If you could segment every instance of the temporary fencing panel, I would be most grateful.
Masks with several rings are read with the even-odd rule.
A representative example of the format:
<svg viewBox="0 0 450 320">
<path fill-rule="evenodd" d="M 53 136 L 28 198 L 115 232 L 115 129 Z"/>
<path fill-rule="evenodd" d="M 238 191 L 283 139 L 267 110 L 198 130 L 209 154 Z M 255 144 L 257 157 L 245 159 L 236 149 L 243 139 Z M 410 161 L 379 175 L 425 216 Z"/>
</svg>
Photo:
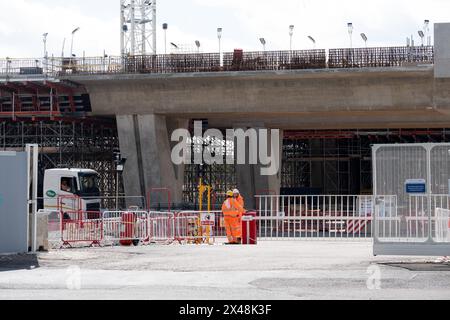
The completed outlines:
<svg viewBox="0 0 450 320">
<path fill-rule="evenodd" d="M 166 243 L 171 244 L 175 239 L 175 216 L 173 213 L 161 212 L 150 212 L 148 215 L 149 242 L 154 243 Z"/>
<path fill-rule="evenodd" d="M 372 235 L 372 225 L 375 201 L 379 199 L 371 196 L 280 196 L 257 196 L 259 228 L 259 236 L 260 240 L 284 239 L 370 239 Z M 388 204 L 392 204 L 392 207 L 386 206 L 384 222 L 392 226 L 395 222 L 392 211 L 395 210 L 396 196 L 386 196 L 381 198 Z"/>
<path fill-rule="evenodd" d="M 73 212 L 67 212 L 61 213 L 60 222 L 61 238 L 62 244 L 71 246 L 78 243 L 89 243 L 92 245 L 100 245 L 103 239 L 103 220 L 99 212 L 88 212 L 77 211 Z"/>
<path fill-rule="evenodd" d="M 194 211 L 187 211 L 183 212 L 180 212 L 175 215 L 175 240 L 181 243 L 209 243 L 214 242 L 217 237 L 222 237 L 225 233 L 223 225 L 221 212 L 215 211 L 206 211 L 202 212 Z M 213 219 L 211 224 L 208 216 Z"/>
<path fill-rule="evenodd" d="M 375 218 L 376 222 L 374 248 L 375 255 L 450 255 L 450 241 L 444 239 L 445 212 L 450 209 L 450 143 L 443 144 L 412 144 L 390 145 L 378 145 L 373 147 L 374 187 L 375 194 L 393 193 L 398 195 L 397 207 L 392 218 L 396 220 L 396 228 L 381 228 L 380 224 L 385 217 L 385 211 L 377 204 Z"/>
</svg>

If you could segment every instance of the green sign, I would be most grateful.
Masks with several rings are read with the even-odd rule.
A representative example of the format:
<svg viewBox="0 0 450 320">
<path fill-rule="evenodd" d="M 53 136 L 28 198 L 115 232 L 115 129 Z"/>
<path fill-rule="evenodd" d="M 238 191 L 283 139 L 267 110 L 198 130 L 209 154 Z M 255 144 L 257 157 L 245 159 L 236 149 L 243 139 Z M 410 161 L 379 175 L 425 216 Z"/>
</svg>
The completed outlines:
<svg viewBox="0 0 450 320">
<path fill-rule="evenodd" d="M 53 191 L 52 190 L 48 190 L 50 191 L 47 191 L 46 195 L 51 198 L 55 198 L 57 194 Z"/>
</svg>

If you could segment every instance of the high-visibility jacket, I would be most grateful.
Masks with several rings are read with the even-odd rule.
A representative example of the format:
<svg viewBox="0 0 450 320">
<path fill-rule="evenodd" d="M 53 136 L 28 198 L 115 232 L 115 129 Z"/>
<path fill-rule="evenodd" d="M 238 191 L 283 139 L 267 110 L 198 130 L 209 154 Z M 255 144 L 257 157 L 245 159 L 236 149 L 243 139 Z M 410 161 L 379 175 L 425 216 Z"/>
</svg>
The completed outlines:
<svg viewBox="0 0 450 320">
<path fill-rule="evenodd" d="M 239 195 L 236 199 L 240 205 L 244 208 L 245 208 L 245 202 L 243 197 L 241 196 L 243 195 Z"/>
<path fill-rule="evenodd" d="M 242 216 L 245 212 L 244 208 L 243 208 L 237 200 L 233 198 L 228 198 L 224 203 L 222 207 L 222 213 L 223 211 L 225 217 L 242 217 Z"/>
</svg>

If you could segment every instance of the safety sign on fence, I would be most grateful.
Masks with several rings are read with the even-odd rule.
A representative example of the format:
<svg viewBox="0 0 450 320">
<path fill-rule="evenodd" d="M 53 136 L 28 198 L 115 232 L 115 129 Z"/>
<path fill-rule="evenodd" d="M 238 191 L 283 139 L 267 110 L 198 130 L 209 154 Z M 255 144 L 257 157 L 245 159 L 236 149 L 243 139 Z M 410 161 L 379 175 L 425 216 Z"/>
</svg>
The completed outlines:
<svg viewBox="0 0 450 320">
<path fill-rule="evenodd" d="M 214 227 L 215 225 L 215 214 L 213 213 L 201 213 L 201 226 L 209 226 Z"/>
</svg>

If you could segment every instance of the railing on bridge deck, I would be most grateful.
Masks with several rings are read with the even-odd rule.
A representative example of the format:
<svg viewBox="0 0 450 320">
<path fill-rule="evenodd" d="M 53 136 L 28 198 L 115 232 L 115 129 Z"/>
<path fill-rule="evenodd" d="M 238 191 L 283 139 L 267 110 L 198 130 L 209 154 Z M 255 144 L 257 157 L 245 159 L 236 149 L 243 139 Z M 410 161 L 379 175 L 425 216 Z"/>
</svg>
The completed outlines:
<svg viewBox="0 0 450 320">
<path fill-rule="evenodd" d="M 419 63 L 430 64 L 434 63 L 434 47 L 430 46 L 422 46 L 418 47 L 399 47 L 377 48 L 342 49 L 330 49 L 329 53 L 328 68 L 353 68 L 376 67 L 395 67 L 406 66 L 409 64 L 415 64 Z"/>
<path fill-rule="evenodd" d="M 56 58 L 52 57 L 36 59 L 0 59 L 0 78 L 26 77 L 47 76 L 55 77 L 69 75 L 133 74 L 145 73 L 154 74 L 211 72 L 232 71 L 264 71 L 339 68 L 390 67 L 407 66 L 413 64 L 434 64 L 434 48 L 430 46 L 422 46 L 418 47 L 390 47 L 343 49 L 317 50 L 284 51 L 248 52 L 240 50 L 223 54 L 223 66 L 220 65 L 220 53 L 182 54 L 132 56 L 121 57 L 117 56 L 85 58 Z"/>
</svg>

